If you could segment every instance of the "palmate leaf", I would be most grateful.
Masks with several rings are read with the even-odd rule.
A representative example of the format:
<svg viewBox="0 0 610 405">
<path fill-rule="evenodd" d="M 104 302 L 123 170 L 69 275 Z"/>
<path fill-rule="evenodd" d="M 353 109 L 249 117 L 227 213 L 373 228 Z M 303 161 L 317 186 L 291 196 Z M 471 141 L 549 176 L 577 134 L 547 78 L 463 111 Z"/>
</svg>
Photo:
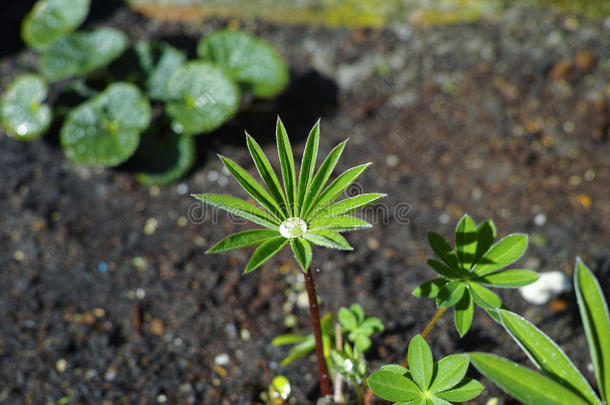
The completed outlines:
<svg viewBox="0 0 610 405">
<path fill-rule="evenodd" d="M 328 217 L 334 217 L 348 214 L 359 210 L 369 206 L 379 201 L 383 198 L 387 196 L 387 194 L 375 193 L 367 193 L 344 199 L 333 204 L 318 213 L 312 219 L 312 221 L 319 218 Z"/>
<path fill-rule="evenodd" d="M 434 232 L 428 232 L 428 241 L 435 254 L 447 264 L 450 268 L 459 269 L 458 258 L 448 242 L 440 235 Z"/>
<path fill-rule="evenodd" d="M 421 392 L 420 388 L 412 381 L 405 377 L 390 371 L 383 370 L 372 373 L 367 379 L 367 384 L 377 396 L 388 401 L 410 401 L 420 396 Z"/>
<path fill-rule="evenodd" d="M 477 244 L 477 229 L 475 224 L 471 217 L 465 214 L 458 223 L 456 230 L 456 237 L 455 241 L 458 258 L 462 269 L 466 271 L 470 270 L 475 256 Z"/>
<path fill-rule="evenodd" d="M 286 216 L 282 210 L 278 202 L 274 200 L 268 192 L 244 169 L 235 162 L 223 156 L 219 156 L 225 166 L 237 181 L 252 198 L 258 202 L 277 218 L 282 220 L 286 218 Z"/>
<path fill-rule="evenodd" d="M 279 222 L 259 208 L 245 201 L 228 195 L 210 194 L 192 194 L 193 197 L 208 204 L 226 211 L 273 230 L 279 230 Z"/>
<path fill-rule="evenodd" d="M 335 147 L 329 154 L 323 162 L 313 179 L 310 187 L 306 196 L 302 212 L 308 213 L 311 207 L 312 203 L 318 196 L 331 175 L 343 151 L 348 140 L 345 140 Z M 308 219 L 305 213 L 304 217 Z"/>
<path fill-rule="evenodd" d="M 466 376 L 458 385 L 449 390 L 441 392 L 435 393 L 435 396 L 451 402 L 452 403 L 466 401 L 468 401 L 476 397 L 483 391 L 484 387 L 476 380 L 472 379 Z"/>
<path fill-rule="evenodd" d="M 288 243 L 288 239 L 281 236 L 268 240 L 264 242 L 255 250 L 248 263 L 244 272 L 246 274 L 258 268 L 272 257 L 284 247 Z"/>
<path fill-rule="evenodd" d="M 418 297 L 435 298 L 438 294 L 443 286 L 444 286 L 449 282 L 443 278 L 432 279 L 421 284 L 414 290 L 412 294 Z"/>
<path fill-rule="evenodd" d="M 345 238 L 336 232 L 324 229 L 319 230 L 315 230 L 309 231 L 303 235 L 303 238 L 317 245 L 336 249 L 341 250 L 353 250 Z"/>
<path fill-rule="evenodd" d="M 276 139 L 278 151 L 278 156 L 280 161 L 286 200 L 288 204 L 287 210 L 291 213 L 291 216 L 297 216 L 296 211 L 297 189 L 295 165 L 290 142 L 283 124 L 279 117 L 278 117 L 276 125 Z"/>
<path fill-rule="evenodd" d="M 526 234 L 511 234 L 493 245 L 483 256 L 478 263 L 476 263 L 472 271 L 478 276 L 484 276 L 509 265 L 519 259 L 526 249 L 528 239 Z"/>
<path fill-rule="evenodd" d="M 310 244 L 305 240 L 301 238 L 295 238 L 290 240 L 291 246 L 294 253 L 295 257 L 301 268 L 304 272 L 308 271 L 311 263 L 312 257 L 312 249 Z"/>
<path fill-rule="evenodd" d="M 497 287 L 508 288 L 516 288 L 531 284 L 539 279 L 539 274 L 530 270 L 523 270 L 511 269 L 513 270 L 500 271 L 478 278 L 474 278 L 473 281 Z"/>
<path fill-rule="evenodd" d="M 493 244 L 497 235 L 496 227 L 493 220 L 489 219 L 481 223 L 477 227 L 477 243 L 476 252 L 474 258 L 474 263 L 478 262 L 481 258 L 489 249 Z"/>
<path fill-rule="evenodd" d="M 315 215 L 316 211 L 322 210 L 328 206 L 340 196 L 372 163 L 366 163 L 347 170 L 334 180 L 316 199 L 313 203 L 310 210 Z"/>
<path fill-rule="evenodd" d="M 471 295 L 470 290 L 467 289 L 459 302 L 455 305 L 454 312 L 454 322 L 457 330 L 460 336 L 464 336 L 469 329 L 472 323 L 474 309 L 473 306 L 473 300 Z"/>
<path fill-rule="evenodd" d="M 230 235 L 220 241 L 211 248 L 206 251 L 206 253 L 217 253 L 249 246 L 253 246 L 263 242 L 269 239 L 279 237 L 280 235 L 278 231 L 267 229 L 255 229 L 240 232 Z"/>
<path fill-rule="evenodd" d="M 261 178 L 274 199 L 278 203 L 282 203 L 283 207 L 282 211 L 286 217 L 290 216 L 289 207 L 278 179 L 268 159 L 258 144 L 250 135 L 246 133 L 246 136 L 248 148 Z"/>
<path fill-rule="evenodd" d="M 580 396 L 551 379 L 501 357 L 485 353 L 475 352 L 469 354 L 470 360 L 480 373 L 489 378 L 504 391 L 518 400 L 528 405 L 584 405 L 588 403 Z"/>
<path fill-rule="evenodd" d="M 469 285 L 472 296 L 475 302 L 482 308 L 490 311 L 500 307 L 502 303 L 501 299 L 492 291 L 482 286 L 475 282 L 470 282 Z"/>
<path fill-rule="evenodd" d="M 434 378 L 429 388 L 430 392 L 435 393 L 448 390 L 461 382 L 465 375 L 469 365 L 469 360 L 466 355 L 457 354 L 444 357 L 434 365 Z"/>
<path fill-rule="evenodd" d="M 416 335 L 410 342 L 408 348 L 408 354 L 407 354 L 409 366 L 413 379 L 421 390 L 426 390 L 430 385 L 431 379 L 432 381 L 434 363 L 432 353 L 428 345 L 421 335 Z"/>
<path fill-rule="evenodd" d="M 316 230 L 325 229 L 332 230 L 338 232 L 342 232 L 355 230 L 372 227 L 371 224 L 358 218 L 350 216 L 341 216 L 337 217 L 325 217 L 319 218 L 311 222 L 310 227 L 311 231 Z"/>
<path fill-rule="evenodd" d="M 610 399 L 610 315 L 607 304 L 600 286 L 596 278 L 583 262 L 577 258 L 574 274 L 574 284 L 579 308 L 586 336 L 590 354 L 594 367 L 597 383 L 602 397 L 607 403 Z"/>
<path fill-rule="evenodd" d="M 319 134 L 320 120 L 318 120 L 310 132 L 305 147 L 301 164 L 298 185 L 298 195 L 297 208 L 299 217 L 303 215 L 302 206 L 303 208 L 304 201 L 313 179 L 319 143 Z"/>
<path fill-rule="evenodd" d="M 466 284 L 461 281 L 457 280 L 455 281 L 451 281 L 441 288 L 437 296 L 437 305 L 440 307 L 450 307 L 454 305 L 461 300 L 463 295 L 466 288 Z"/>
<path fill-rule="evenodd" d="M 501 320 L 501 323 L 507 331 L 516 342 L 525 352 L 533 363 L 543 372 L 552 379 L 571 390 L 578 393 L 592 404 L 601 404 L 588 382 L 558 345 L 544 333 L 524 318 L 512 312 L 499 309 L 497 311 Z"/>
</svg>

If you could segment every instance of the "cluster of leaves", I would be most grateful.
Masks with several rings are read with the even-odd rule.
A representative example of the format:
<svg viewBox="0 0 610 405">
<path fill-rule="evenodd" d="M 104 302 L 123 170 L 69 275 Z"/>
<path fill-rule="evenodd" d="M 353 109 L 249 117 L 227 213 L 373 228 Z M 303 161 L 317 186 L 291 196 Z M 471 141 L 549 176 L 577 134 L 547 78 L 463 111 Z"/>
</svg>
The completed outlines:
<svg viewBox="0 0 610 405">
<path fill-rule="evenodd" d="M 564 352 L 553 340 L 524 318 L 510 311 L 497 309 L 498 317 L 501 324 L 541 373 L 536 372 L 499 356 L 477 352 L 468 354 L 474 366 L 503 390 L 524 404 L 538 405 L 598 405 L 607 404 L 610 399 L 610 315 L 604 295 L 596 278 L 583 262 L 578 258 L 573 275 L 577 301 L 583 323 L 600 397 L 598 397 L 585 378 L 574 365 Z"/>
<path fill-rule="evenodd" d="M 291 145 L 282 121 L 278 118 L 276 129 L 277 150 L 280 163 L 283 188 L 268 159 L 254 139 L 246 133 L 247 145 L 264 186 L 230 158 L 219 156 L 225 167 L 250 196 L 263 207 L 266 211 L 251 203 L 228 195 L 208 194 L 195 194 L 194 198 L 260 225 L 265 228 L 244 231 L 228 236 L 209 249 L 207 253 L 217 253 L 245 247 L 258 245 L 246 266 L 245 274 L 255 270 L 271 258 L 289 243 L 302 270 L 308 272 L 312 258 L 312 244 L 342 250 L 353 250 L 341 233 L 371 227 L 369 223 L 349 214 L 377 202 L 386 195 L 376 193 L 362 194 L 335 202 L 344 192 L 364 171 L 371 163 L 359 165 L 347 170 L 328 185 L 327 184 L 348 141 L 343 141 L 333 149 L 315 172 L 319 141 L 319 120 L 310 131 L 304 150 L 298 180 Z"/>
<path fill-rule="evenodd" d="M 215 130 L 237 113 L 243 93 L 258 97 L 272 97 L 282 92 L 288 81 L 288 69 L 276 50 L 268 43 L 243 31 L 218 30 L 201 39 L 197 48 L 198 60 L 188 61 L 185 53 L 165 43 L 137 42 L 129 52 L 129 39 L 122 31 L 112 28 L 100 28 L 89 31 L 74 31 L 86 20 L 91 0 L 39 0 L 23 21 L 22 38 L 29 47 L 40 53 L 38 73 L 21 75 L 10 85 L 0 99 L 0 124 L 9 135 L 19 140 L 33 140 L 47 131 L 53 118 L 51 107 L 44 103 L 51 83 L 58 92 L 70 90 L 87 99 L 67 114 L 60 132 L 61 144 L 68 158 L 78 164 L 107 167 L 116 166 L 133 157 L 139 180 L 147 184 L 164 184 L 179 178 L 194 164 L 195 148 L 192 136 Z M 120 64 L 119 56 L 126 60 L 131 55 L 136 57 L 136 63 L 126 62 L 131 70 L 117 79 L 112 74 L 112 67 Z M 111 85 L 99 90 L 89 86 L 97 80 Z M 105 68 L 108 74 L 100 79 L 100 69 Z M 151 114 L 151 111 L 160 111 L 162 106 L 166 114 Z"/>
<path fill-rule="evenodd" d="M 260 398 L 265 405 L 282 405 L 286 404 L 290 396 L 291 390 L 291 386 L 289 381 L 283 374 L 278 376 L 274 377 L 272 381 L 267 390 L 261 393 Z M 256 405 L 257 403 L 252 404 Z"/>
<path fill-rule="evenodd" d="M 383 399 L 402 405 L 447 405 L 473 399 L 482 392 L 483 386 L 477 381 L 465 376 L 469 365 L 468 356 L 461 354 L 450 355 L 434 363 L 432 353 L 427 343 L 420 335 L 416 335 L 410 342 L 408 348 L 408 368 L 395 364 L 386 365 L 368 377 L 367 384 L 376 395 Z"/>
<path fill-rule="evenodd" d="M 368 366 L 364 355 L 371 347 L 371 336 L 375 333 L 382 332 L 384 328 L 382 321 L 376 317 L 368 317 L 360 304 L 356 303 L 348 307 L 340 307 L 337 317 L 339 328 L 335 327 L 335 317 L 329 313 L 323 316 L 321 324 L 324 353 L 328 368 L 339 374 L 351 385 L 357 390 L 360 390 L 367 374 Z M 315 340 L 313 334 L 304 335 L 294 334 L 287 334 L 276 337 L 272 342 L 273 346 L 294 345 L 290 350 L 288 356 L 282 360 L 281 365 L 286 365 L 297 359 L 310 354 L 315 350 Z M 343 336 L 347 337 L 347 341 L 343 343 L 342 349 L 337 348 L 335 342 L 342 341 Z M 337 333 L 341 333 L 341 337 L 337 337 Z"/>
<path fill-rule="evenodd" d="M 466 214 L 458 222 L 455 233 L 455 251 L 442 236 L 433 232 L 428 232 L 428 241 L 433 251 L 441 261 L 430 259 L 426 262 L 440 277 L 426 282 L 417 287 L 413 294 L 419 297 L 436 298 L 437 307 L 454 307 L 454 323 L 461 337 L 469 330 L 473 318 L 474 302 L 488 312 L 492 317 L 496 317 L 494 310 L 504 306 L 500 298 L 485 286 L 501 288 L 516 288 L 533 283 L 539 278 L 538 274 L 530 270 L 515 269 L 505 270 L 504 268 L 519 259 L 527 247 L 527 235 L 517 233 L 509 235 L 494 244 L 497 234 L 495 223 L 491 220 L 484 221 L 477 226 L 471 217 Z"/>
</svg>

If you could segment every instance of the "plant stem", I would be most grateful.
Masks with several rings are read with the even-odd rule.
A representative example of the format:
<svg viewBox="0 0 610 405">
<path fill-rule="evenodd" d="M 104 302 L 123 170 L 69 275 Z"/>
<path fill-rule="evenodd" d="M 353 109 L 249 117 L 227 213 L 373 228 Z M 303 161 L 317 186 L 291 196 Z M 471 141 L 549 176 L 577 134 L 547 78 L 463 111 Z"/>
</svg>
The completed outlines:
<svg viewBox="0 0 610 405">
<path fill-rule="evenodd" d="M 425 339 L 440 318 L 448 308 L 449 307 L 440 307 L 435 314 L 423 331 L 422 330 L 421 336 Z"/>
<path fill-rule="evenodd" d="M 343 380 L 341 374 L 335 371 L 334 376 L 334 401 L 337 403 L 344 403 L 343 398 Z M 335 348 L 340 352 L 343 348 L 342 330 L 339 323 L 335 323 Z"/>
<path fill-rule="evenodd" d="M 321 398 L 331 394 L 330 381 L 327 367 L 324 355 L 321 327 L 317 298 L 313 276 L 311 269 L 309 269 L 305 274 L 305 284 L 308 295 L 310 312 L 310 318 L 314 334 L 316 346 L 315 347 L 320 384 Z"/>
<path fill-rule="evenodd" d="M 357 401 L 358 405 L 365 405 L 365 401 L 363 392 L 362 387 L 360 384 L 356 384 L 355 387 L 357 395 Z"/>
</svg>

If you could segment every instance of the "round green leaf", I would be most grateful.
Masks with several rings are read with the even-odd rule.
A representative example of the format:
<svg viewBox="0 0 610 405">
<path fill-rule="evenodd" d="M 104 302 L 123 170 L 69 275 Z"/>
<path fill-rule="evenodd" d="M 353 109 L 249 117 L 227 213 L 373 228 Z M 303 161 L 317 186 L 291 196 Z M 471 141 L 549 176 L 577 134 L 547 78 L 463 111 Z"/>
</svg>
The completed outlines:
<svg viewBox="0 0 610 405">
<path fill-rule="evenodd" d="M 0 121 L 3 127 L 9 135 L 21 140 L 30 140 L 35 138 L 47 130 L 51 120 L 52 113 L 49 107 L 41 102 L 46 98 L 48 89 L 45 81 L 40 77 L 36 75 L 26 74 L 18 77 L 8 88 L 0 99 Z"/>
<path fill-rule="evenodd" d="M 130 162 L 140 172 L 137 176 L 138 181 L 147 185 L 161 185 L 168 184 L 182 177 L 194 165 L 196 152 L 194 140 L 190 136 L 182 135 L 178 135 L 170 131 L 161 134 L 157 133 L 150 133 L 150 131 L 142 136 L 141 142 L 135 154 Z"/>
<path fill-rule="evenodd" d="M 151 112 L 148 100 L 144 98 L 136 86 L 126 83 L 115 83 L 94 98 L 80 105 L 70 112 L 61 130 L 60 137 L 62 146 L 68 158 L 77 163 L 89 165 L 97 165 L 107 167 L 115 166 L 123 162 L 134 153 L 139 143 L 141 132 L 149 126 Z"/>
<path fill-rule="evenodd" d="M 175 71 L 184 64 L 187 58 L 183 52 L 167 44 L 163 43 L 151 50 L 151 59 L 152 64 L 150 73 L 146 82 L 146 86 L 150 97 L 155 100 L 166 100 L 169 98 L 168 87 L 169 80 Z M 156 59 L 153 53 L 159 53 Z"/>
<path fill-rule="evenodd" d="M 175 132 L 193 135 L 211 131 L 219 127 L 236 113 L 239 107 L 240 95 L 239 88 L 223 70 L 208 62 L 193 61 L 185 64 L 174 72 L 168 83 L 168 93 L 171 99 L 166 105 L 166 111 L 173 120 L 172 127 Z"/>
<path fill-rule="evenodd" d="M 281 57 L 271 44 L 261 39 L 242 31 L 224 30 L 219 30 L 203 38 L 198 45 L 197 54 L 202 59 L 211 61 L 225 69 L 240 85 L 246 91 L 260 97 L 272 97 L 284 90 L 289 78 L 288 69 Z"/>
<path fill-rule="evenodd" d="M 56 81 L 77 75 L 82 75 L 106 65 L 121 55 L 127 46 L 127 38 L 125 34 L 118 30 L 111 28 L 102 28 L 89 32 L 77 32 L 64 36 L 53 43 L 40 58 L 39 71 L 50 81 Z"/>
<path fill-rule="evenodd" d="M 61 37 L 74 31 L 85 19 L 89 11 L 90 0 L 39 0 L 22 22 L 22 29 L 21 34 L 24 41 L 29 47 L 38 50 L 43 50 Z"/>
</svg>

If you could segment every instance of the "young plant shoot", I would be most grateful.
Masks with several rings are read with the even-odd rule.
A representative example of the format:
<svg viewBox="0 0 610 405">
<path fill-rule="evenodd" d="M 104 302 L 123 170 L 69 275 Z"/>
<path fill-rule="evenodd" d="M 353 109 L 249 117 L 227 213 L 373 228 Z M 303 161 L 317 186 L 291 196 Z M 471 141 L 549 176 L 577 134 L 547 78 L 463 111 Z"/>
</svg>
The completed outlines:
<svg viewBox="0 0 610 405">
<path fill-rule="evenodd" d="M 377 202 L 386 195 L 376 193 L 359 195 L 335 202 L 343 193 L 366 169 L 371 163 L 363 164 L 347 170 L 326 186 L 348 141 L 342 142 L 331 151 L 316 173 L 315 169 L 319 143 L 319 120 L 311 130 L 305 146 L 298 179 L 290 142 L 283 124 L 278 117 L 276 129 L 276 137 L 283 187 L 261 148 L 251 136 L 246 134 L 247 145 L 264 186 L 256 180 L 235 162 L 223 156 L 219 156 L 226 168 L 244 189 L 262 208 L 235 197 L 215 194 L 197 194 L 192 196 L 212 206 L 228 211 L 262 226 L 264 228 L 244 231 L 228 236 L 209 249 L 207 253 L 217 253 L 239 248 L 258 245 L 246 266 L 245 274 L 255 270 L 289 244 L 305 276 L 305 283 L 309 300 L 311 320 L 314 333 L 321 392 L 322 396 L 331 395 L 328 370 L 324 356 L 319 313 L 312 271 L 310 267 L 312 259 L 312 244 L 342 250 L 353 250 L 341 233 L 348 231 L 367 228 L 372 225 L 349 214 Z"/>
</svg>

